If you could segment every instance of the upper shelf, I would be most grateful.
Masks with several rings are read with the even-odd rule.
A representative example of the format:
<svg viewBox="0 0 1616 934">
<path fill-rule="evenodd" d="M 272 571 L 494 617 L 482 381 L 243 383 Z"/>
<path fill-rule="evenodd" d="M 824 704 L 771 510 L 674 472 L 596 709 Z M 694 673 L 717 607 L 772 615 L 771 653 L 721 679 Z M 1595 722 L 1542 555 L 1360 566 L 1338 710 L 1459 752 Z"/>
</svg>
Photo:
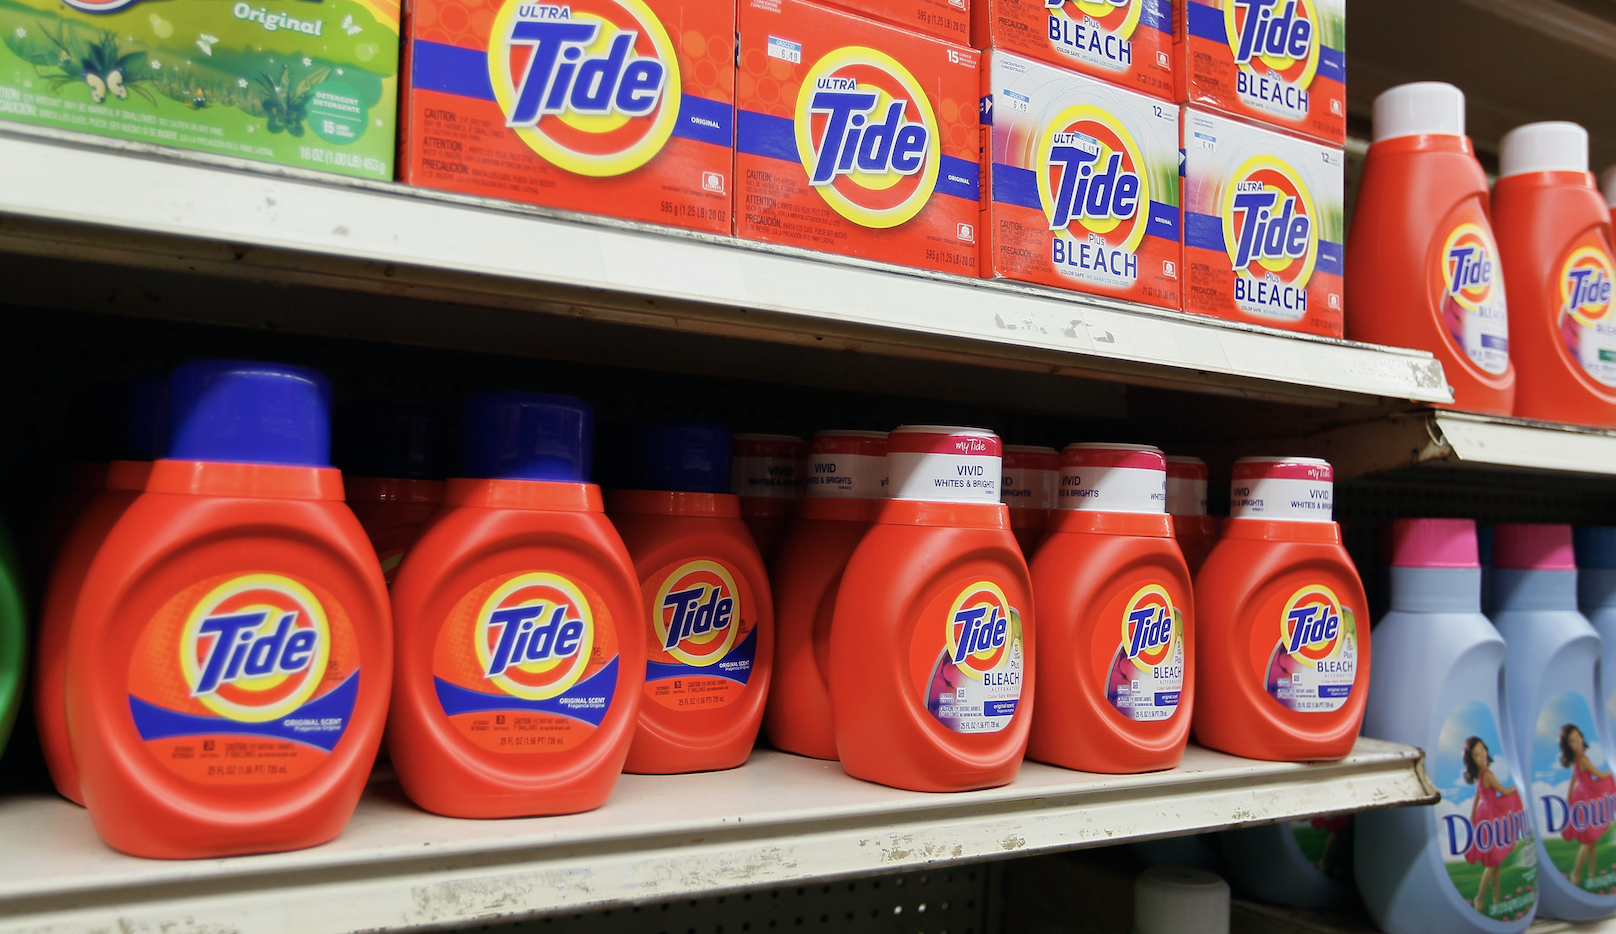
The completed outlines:
<svg viewBox="0 0 1616 934">
<path fill-rule="evenodd" d="M 1341 479 L 1382 471 L 1424 464 L 1442 464 L 1608 476 L 1616 475 L 1616 431 L 1447 411 L 1430 411 L 1401 414 L 1343 426 L 1306 439 L 1299 448 L 1330 460 Z"/>
<path fill-rule="evenodd" d="M 685 331 L 966 362 L 988 366 L 1311 403 L 1388 399 L 1447 402 L 1452 398 L 1438 362 L 1424 352 L 1300 336 L 1041 288 L 971 279 L 492 201 L 0 123 L 0 163 L 18 184 L 0 185 L 0 250 L 570 315 Z"/>
</svg>

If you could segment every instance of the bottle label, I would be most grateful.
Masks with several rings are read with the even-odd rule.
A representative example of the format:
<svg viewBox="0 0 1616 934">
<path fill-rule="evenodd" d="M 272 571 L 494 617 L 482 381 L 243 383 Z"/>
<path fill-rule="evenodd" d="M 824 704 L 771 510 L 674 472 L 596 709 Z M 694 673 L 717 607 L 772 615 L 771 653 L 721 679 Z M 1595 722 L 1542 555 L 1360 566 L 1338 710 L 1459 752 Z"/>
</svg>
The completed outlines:
<svg viewBox="0 0 1616 934">
<path fill-rule="evenodd" d="M 737 456 L 732 459 L 732 493 L 745 497 L 778 498 L 790 499 L 802 495 L 802 466 L 795 458 L 762 456 Z"/>
<path fill-rule="evenodd" d="M 739 699 L 751 678 L 757 649 L 756 612 L 750 587 L 742 573 L 726 563 L 709 558 L 670 564 L 651 576 L 642 587 L 649 600 L 651 640 L 644 691 L 649 699 L 675 711 L 723 707 Z"/>
<path fill-rule="evenodd" d="M 149 621 L 136 644 L 128 675 L 129 702 L 136 730 L 157 760 L 180 777 L 210 785 L 289 782 L 313 772 L 329 755 L 349 728 L 360 681 L 358 641 L 347 613 L 329 593 L 311 581 L 265 572 L 221 575 L 196 583 L 170 598 Z"/>
<path fill-rule="evenodd" d="M 1140 468 L 1123 464 L 1109 465 L 1064 463 L 1060 474 L 1059 504 L 1062 509 L 1160 514 L 1166 512 L 1167 488 L 1166 472 L 1160 467 L 1161 455 L 1155 455 L 1158 466 L 1151 468 Z"/>
<path fill-rule="evenodd" d="M 1439 257 L 1443 292 L 1440 303 L 1446 328 L 1459 348 L 1476 366 L 1489 373 L 1501 375 L 1509 366 L 1507 305 L 1498 251 L 1482 213 L 1472 205 L 1461 222 L 1456 224 L 1445 239 Z"/>
<path fill-rule="evenodd" d="M 1208 514 L 1208 481 L 1205 477 L 1193 478 L 1174 477 L 1170 471 L 1166 483 L 1166 500 L 1167 510 L 1171 515 L 1203 516 Z"/>
<path fill-rule="evenodd" d="M 1606 386 L 1616 387 L 1616 313 L 1613 309 L 1613 279 L 1616 273 L 1609 246 L 1595 229 L 1579 237 L 1560 266 L 1560 273 L 1552 287 L 1551 300 L 1558 309 L 1557 324 L 1567 350 L 1589 377 Z"/>
<path fill-rule="evenodd" d="M 1343 605 L 1330 587 L 1317 581 L 1275 595 L 1268 602 L 1259 618 L 1274 628 L 1259 624 L 1253 628 L 1253 638 L 1261 642 L 1275 638 L 1274 632 L 1277 628 L 1277 642 L 1267 644 L 1264 684 L 1269 695 L 1283 707 L 1300 713 L 1324 713 L 1336 711 L 1348 702 L 1356 676 L 1358 652 L 1354 610 Z"/>
<path fill-rule="evenodd" d="M 1352 813 L 1320 816 L 1319 818 L 1290 822 L 1289 829 L 1303 858 L 1322 875 L 1329 879 L 1350 882 L 1353 877 L 1354 818 Z"/>
<path fill-rule="evenodd" d="M 1184 683 L 1185 657 L 1183 613 L 1175 604 L 1164 581 L 1150 581 L 1134 588 L 1116 593 L 1101 616 L 1102 624 L 1096 628 L 1094 658 L 1101 668 L 1097 675 L 1105 686 L 1106 700 L 1125 717 L 1134 721 L 1161 721 L 1169 719 L 1177 712 Z"/>
<path fill-rule="evenodd" d="M 1002 502 L 1012 509 L 1052 509 L 1056 506 L 1059 471 L 1050 469 L 1015 467 L 1003 467 L 1000 492 Z"/>
<path fill-rule="evenodd" d="M 881 499 L 887 496 L 887 456 L 849 453 L 816 451 L 809 456 L 808 472 L 804 480 L 806 495 L 812 497 L 829 497 L 851 499 Z"/>
<path fill-rule="evenodd" d="M 1537 899 L 1537 854 L 1532 827 L 1501 743 L 1493 709 L 1482 701 L 1469 701 L 1455 706 L 1443 723 L 1434 754 L 1427 761 L 1431 779 L 1441 794 L 1441 800 L 1432 810 L 1438 841 L 1448 877 L 1466 903 L 1486 917 L 1503 923 L 1523 918 L 1532 911 Z"/>
<path fill-rule="evenodd" d="M 1333 472 L 1327 467 L 1321 468 L 1307 464 L 1236 464 L 1231 483 L 1231 518 L 1244 518 L 1333 522 Z"/>
<path fill-rule="evenodd" d="M 464 595 L 451 610 L 440 629 L 432 657 L 436 696 L 451 725 L 472 744 L 497 753 L 538 753 L 568 750 L 585 742 L 603 722 L 615 693 L 619 668 L 618 642 L 612 617 L 599 594 L 583 582 L 548 570 L 507 574 L 487 580 Z"/>
<path fill-rule="evenodd" d="M 1596 895 L 1616 894 L 1616 834 L 1611 833 L 1616 817 L 1616 786 L 1605 753 L 1600 744 L 1589 702 L 1580 691 L 1568 691 L 1549 697 L 1537 716 L 1532 754 L 1532 791 L 1545 849 L 1555 869 L 1577 887 Z"/>
<path fill-rule="evenodd" d="M 1021 618 L 997 581 L 977 579 L 946 588 L 933 599 L 921 615 L 911 642 L 911 671 L 929 713 L 950 730 L 961 733 L 996 733 L 1010 726 L 1021 700 L 1025 659 Z"/>
</svg>

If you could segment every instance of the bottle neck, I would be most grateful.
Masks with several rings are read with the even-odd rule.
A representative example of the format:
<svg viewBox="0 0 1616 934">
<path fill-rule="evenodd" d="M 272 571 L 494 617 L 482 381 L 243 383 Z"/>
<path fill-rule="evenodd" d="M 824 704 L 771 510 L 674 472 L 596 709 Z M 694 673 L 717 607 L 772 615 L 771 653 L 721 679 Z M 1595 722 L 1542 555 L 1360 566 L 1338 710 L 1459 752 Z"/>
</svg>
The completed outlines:
<svg viewBox="0 0 1616 934">
<path fill-rule="evenodd" d="M 1392 566 L 1390 570 L 1390 610 L 1413 612 L 1480 613 L 1481 568 L 1433 568 Z"/>
<path fill-rule="evenodd" d="M 1578 601 L 1581 606 L 1590 607 L 1599 607 L 1616 606 L 1616 568 L 1578 568 L 1577 575 Z"/>
<path fill-rule="evenodd" d="M 1577 584 L 1578 572 L 1574 570 L 1529 570 L 1496 568 L 1493 577 L 1496 608 L 1500 610 L 1577 610 Z"/>
</svg>

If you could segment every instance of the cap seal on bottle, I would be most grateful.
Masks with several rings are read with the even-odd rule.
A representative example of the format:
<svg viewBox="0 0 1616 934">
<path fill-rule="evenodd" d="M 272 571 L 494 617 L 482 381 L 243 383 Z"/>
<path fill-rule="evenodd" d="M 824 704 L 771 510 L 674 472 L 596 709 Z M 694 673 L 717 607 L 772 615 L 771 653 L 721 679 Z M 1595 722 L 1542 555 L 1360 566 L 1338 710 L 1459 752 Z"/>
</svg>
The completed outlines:
<svg viewBox="0 0 1616 934">
<path fill-rule="evenodd" d="M 1454 85 L 1443 82 L 1414 82 L 1393 87 L 1377 96 L 1374 101 L 1372 113 L 1373 141 L 1420 135 L 1465 136 L 1465 100 L 1463 92 Z"/>
<path fill-rule="evenodd" d="M 425 480 L 444 480 L 448 445 L 445 421 L 436 411 L 423 407 L 392 403 L 373 403 L 338 407 L 336 441 L 337 463 L 348 476 Z"/>
<path fill-rule="evenodd" d="M 169 442 L 170 396 L 168 379 L 153 377 L 137 380 L 129 385 L 128 403 L 123 433 L 123 449 L 119 459 L 137 461 L 154 461 L 166 455 Z"/>
<path fill-rule="evenodd" d="M 728 493 L 731 487 L 730 479 L 732 442 L 728 429 L 716 423 L 691 420 L 673 420 L 649 424 L 639 430 L 632 452 L 634 488 L 677 492 Z"/>
<path fill-rule="evenodd" d="M 1616 163 L 1604 169 L 1599 178 L 1600 186 L 1608 207 L 1616 208 Z"/>
<path fill-rule="evenodd" d="M 1162 866 L 1148 868 L 1136 879 L 1134 893 L 1134 929 L 1137 934 L 1227 934 L 1230 928 L 1230 889 L 1226 882 L 1214 873 L 1195 868 Z"/>
<path fill-rule="evenodd" d="M 1045 446 L 1005 445 L 1003 449 L 1003 465 L 1001 485 L 1001 499 L 1010 509 L 1055 509 L 1061 462 L 1061 456 L 1054 448 Z"/>
<path fill-rule="evenodd" d="M 1209 468 L 1201 458 L 1186 456 L 1167 456 L 1166 461 L 1167 480 L 1166 487 L 1166 500 L 1167 512 L 1172 515 L 1203 516 L 1208 514 L 1208 492 Z"/>
<path fill-rule="evenodd" d="M 1167 465 L 1164 453 L 1154 446 L 1118 443 L 1073 443 L 1063 450 L 1058 502 L 1062 509 L 1113 512 L 1161 514 L 1166 510 Z"/>
<path fill-rule="evenodd" d="M 1398 519 L 1390 525 L 1390 564 L 1397 567 L 1416 568 L 1479 568 L 1475 521 L 1470 519 Z"/>
<path fill-rule="evenodd" d="M 1002 449 L 999 437 L 990 430 L 965 427 L 917 425 L 897 427 L 888 436 L 888 496 L 893 499 L 956 503 L 998 504 L 1002 465 Z"/>
<path fill-rule="evenodd" d="M 330 464 L 330 416 L 332 391 L 329 379 L 313 368 L 252 361 L 207 359 L 191 361 L 177 368 L 170 377 L 170 438 L 168 457 L 175 460 L 270 464 L 287 466 L 326 467 Z"/>
<path fill-rule="evenodd" d="M 888 485 L 887 468 L 888 432 L 849 430 L 825 430 L 815 434 L 810 444 L 807 472 L 805 478 L 805 493 L 808 497 L 850 499 L 886 499 Z"/>
<path fill-rule="evenodd" d="M 582 400 L 571 396 L 524 392 L 483 392 L 470 397 L 463 403 L 461 430 L 461 472 L 466 477 L 567 482 L 587 482 L 590 476 L 594 439 L 594 417 L 592 408 Z"/>
<path fill-rule="evenodd" d="M 1494 527 L 1493 567 L 1503 569 L 1536 570 L 1575 570 L 1577 566 L 1571 526 L 1567 524 L 1499 524 Z"/>
<path fill-rule="evenodd" d="M 1616 569 L 1616 527 L 1579 527 L 1574 530 L 1574 548 L 1576 565 L 1581 568 Z"/>
<path fill-rule="evenodd" d="M 802 496 L 805 446 L 800 437 L 778 434 L 735 434 L 733 438 L 731 466 L 732 492 L 740 496 L 776 499 L 790 499 Z"/>
<path fill-rule="evenodd" d="M 1548 121 L 1523 125 L 1506 133 L 1500 141 L 1499 160 L 1499 177 L 1504 177 L 1546 171 L 1588 172 L 1588 135 L 1586 130 L 1578 124 L 1564 121 Z"/>
<path fill-rule="evenodd" d="M 1246 518 L 1330 522 L 1333 516 L 1333 469 L 1327 461 L 1318 458 L 1265 456 L 1241 458 L 1234 463 L 1231 482 L 1231 518 Z"/>
</svg>

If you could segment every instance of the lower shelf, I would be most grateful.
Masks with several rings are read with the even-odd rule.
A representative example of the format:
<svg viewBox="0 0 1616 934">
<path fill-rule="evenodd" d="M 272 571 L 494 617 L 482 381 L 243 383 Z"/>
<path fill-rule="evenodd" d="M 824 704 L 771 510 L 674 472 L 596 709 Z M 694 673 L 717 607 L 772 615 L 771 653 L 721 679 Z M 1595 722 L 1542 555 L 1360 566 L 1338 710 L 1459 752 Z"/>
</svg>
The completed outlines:
<svg viewBox="0 0 1616 934">
<path fill-rule="evenodd" d="M 1102 845 L 1249 824 L 1437 800 L 1417 748 L 1362 738 L 1352 754 L 1339 762 L 1306 764 L 1249 761 L 1192 746 L 1176 770 L 1133 776 L 1094 775 L 1027 763 L 1017 781 L 1003 788 L 954 795 L 904 792 L 848 778 L 836 764 L 760 749 L 741 770 L 673 776 L 624 776 L 606 807 L 583 815 L 503 821 L 466 821 L 431 816 L 411 806 L 391 780 L 376 779 L 345 833 L 330 844 L 299 852 L 184 862 L 142 860 L 118 854 L 99 842 L 84 811 L 51 796 L 0 798 L 0 886 L 0 932 L 213 931 L 317 934 L 452 926 L 993 858 Z"/>
</svg>

